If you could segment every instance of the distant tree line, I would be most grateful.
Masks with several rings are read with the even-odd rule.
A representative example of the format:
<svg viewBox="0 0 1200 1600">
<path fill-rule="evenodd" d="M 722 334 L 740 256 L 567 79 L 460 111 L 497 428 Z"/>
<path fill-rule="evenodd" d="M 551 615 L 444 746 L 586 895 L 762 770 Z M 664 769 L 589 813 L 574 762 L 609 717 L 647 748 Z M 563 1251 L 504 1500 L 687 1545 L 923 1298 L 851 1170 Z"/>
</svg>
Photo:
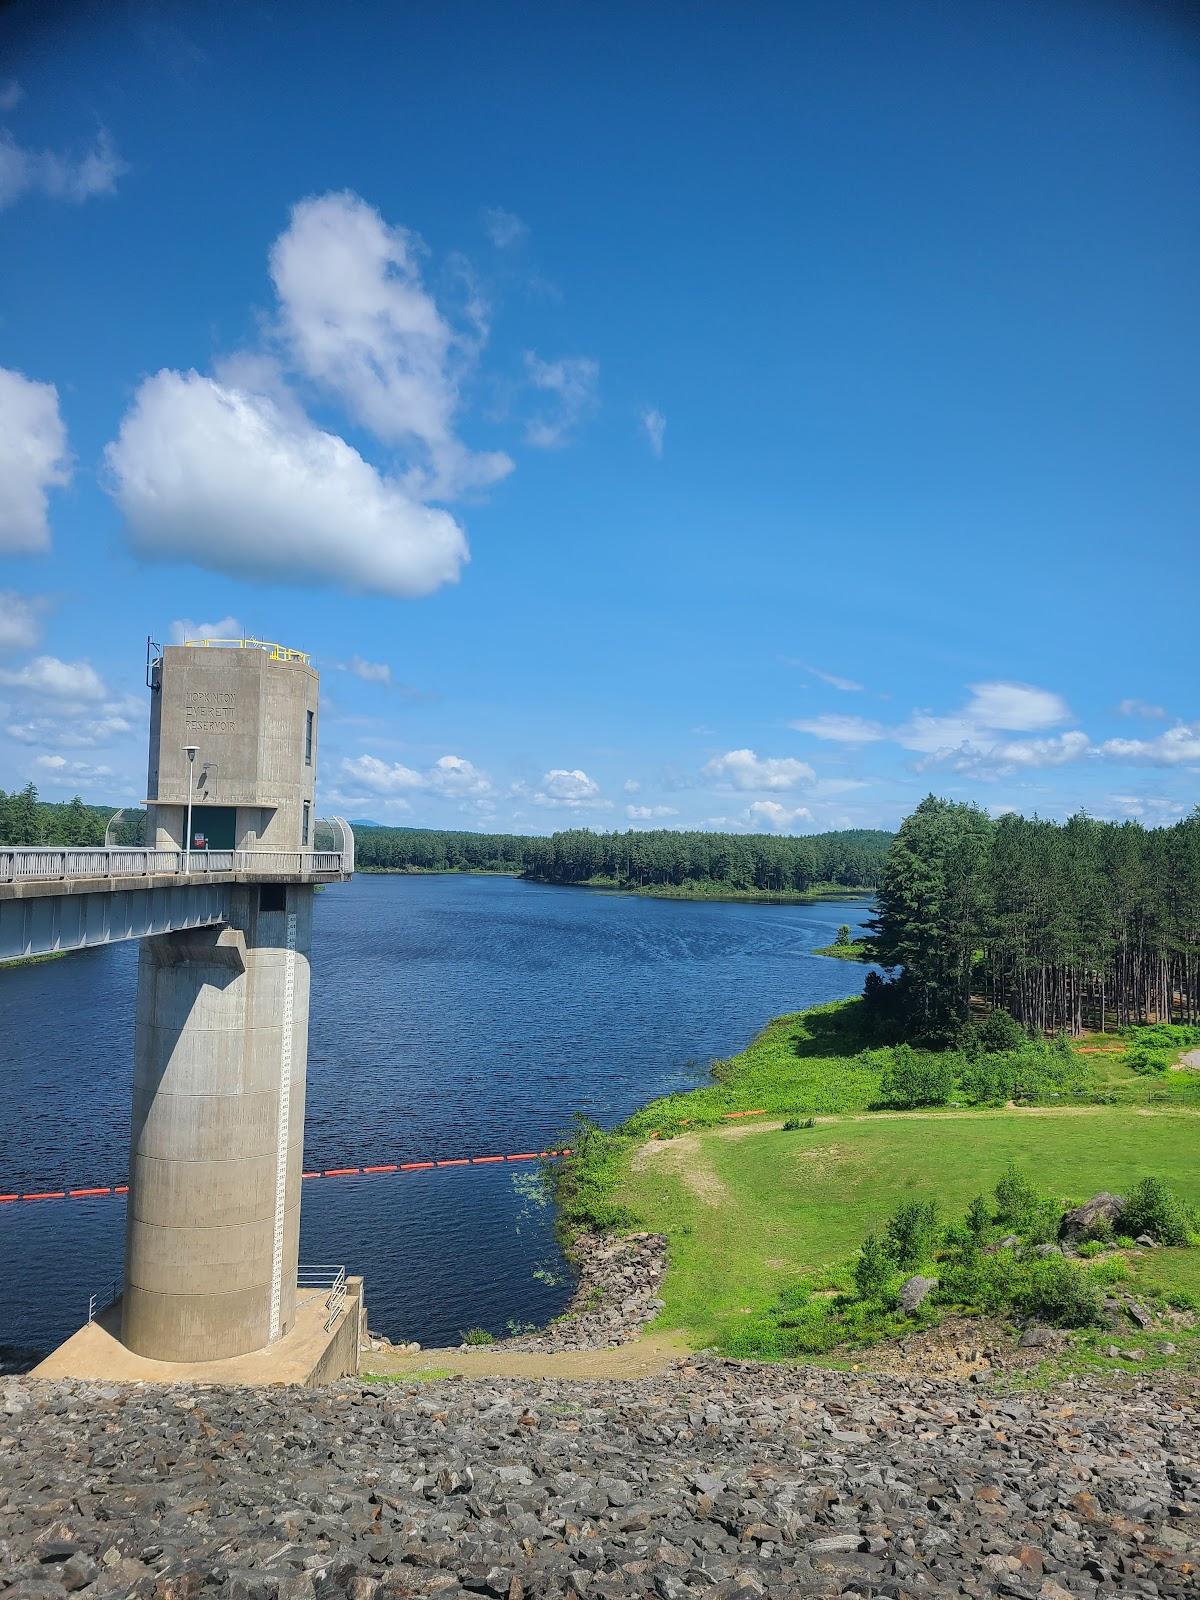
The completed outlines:
<svg viewBox="0 0 1200 1600">
<path fill-rule="evenodd" d="M 103 846 L 107 821 L 112 814 L 112 808 L 87 806 L 77 794 L 70 802 L 56 803 L 41 801 L 34 783 L 29 783 L 23 789 L 9 793 L 0 788 L 0 845 Z"/>
<path fill-rule="evenodd" d="M 522 873 L 526 870 L 529 848 L 535 841 L 520 835 L 366 826 L 354 826 L 356 867 L 375 870 L 474 871 Z"/>
<path fill-rule="evenodd" d="M 580 829 L 558 832 L 547 839 L 533 840 L 527 874 L 552 883 L 610 882 L 621 889 L 660 886 L 715 885 L 735 891 L 789 892 L 806 890 L 817 884 L 873 889 L 879 881 L 892 835 L 879 830 L 854 830 L 802 836 L 771 836 L 668 829 L 603 833 Z"/>
<path fill-rule="evenodd" d="M 1004 1009 L 1030 1030 L 1079 1032 L 1086 1028 L 1164 1021 L 1200 1022 L 1200 810 L 1171 827 L 1147 828 L 1134 821 L 1109 824 L 1081 814 L 1062 824 L 1008 814 L 994 821 L 978 808 L 929 797 L 904 821 L 892 844 L 877 895 L 876 950 L 880 963 L 901 973 L 887 984 L 869 975 L 866 994 L 874 1007 L 897 1018 L 912 1037 L 952 1039 L 967 1020 L 973 993 Z"/>
<path fill-rule="evenodd" d="M 355 830 L 357 865 L 378 870 L 503 871 L 522 874 L 539 881 L 563 884 L 599 882 L 622 888 L 712 886 L 734 891 L 788 892 L 805 890 L 818 883 L 868 889 L 877 885 L 892 835 L 878 830 L 854 830 L 799 837 L 781 837 L 669 830 L 598 833 L 588 829 L 564 830 L 549 837 L 364 827 Z"/>
</svg>

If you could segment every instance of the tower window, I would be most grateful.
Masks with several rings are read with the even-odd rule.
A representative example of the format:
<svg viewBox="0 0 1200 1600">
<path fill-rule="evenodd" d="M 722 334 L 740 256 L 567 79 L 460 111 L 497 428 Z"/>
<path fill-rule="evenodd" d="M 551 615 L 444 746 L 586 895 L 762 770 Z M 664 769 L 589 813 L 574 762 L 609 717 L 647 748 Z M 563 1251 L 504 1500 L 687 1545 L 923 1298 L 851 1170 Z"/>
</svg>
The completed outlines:
<svg viewBox="0 0 1200 1600">
<path fill-rule="evenodd" d="M 314 719 L 314 711 L 309 708 L 306 712 L 305 745 L 305 764 L 311 766 L 313 757 Z"/>
<path fill-rule="evenodd" d="M 302 847 L 307 847 L 309 843 L 310 827 L 310 817 L 311 807 L 308 801 L 303 801 L 302 826 Z"/>
</svg>

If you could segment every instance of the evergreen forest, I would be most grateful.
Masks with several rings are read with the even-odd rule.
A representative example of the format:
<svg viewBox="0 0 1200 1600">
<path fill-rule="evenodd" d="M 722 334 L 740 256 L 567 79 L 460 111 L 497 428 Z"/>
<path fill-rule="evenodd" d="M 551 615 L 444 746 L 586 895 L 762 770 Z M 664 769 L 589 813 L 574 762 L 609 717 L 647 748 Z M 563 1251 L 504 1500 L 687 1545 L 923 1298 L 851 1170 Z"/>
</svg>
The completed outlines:
<svg viewBox="0 0 1200 1600">
<path fill-rule="evenodd" d="M 1012 814 L 993 820 L 976 806 L 927 797 L 904 822 L 892 844 L 877 893 L 875 956 L 885 968 L 902 970 L 889 984 L 870 974 L 866 994 L 873 1007 L 890 1015 L 908 1037 L 951 1040 L 968 1020 L 972 995 L 986 999 L 1032 1031 L 1077 1033 L 1089 1028 L 1200 1021 L 1200 809 L 1172 826 L 1148 829 L 1137 821 L 1104 822 L 1082 813 L 1061 824 Z"/>
<path fill-rule="evenodd" d="M 361 827 L 356 829 L 356 863 L 365 870 L 494 871 L 518 873 L 541 882 L 560 884 L 596 884 L 624 889 L 709 889 L 734 893 L 796 893 L 821 885 L 872 891 L 878 883 L 892 834 L 876 830 L 852 830 L 799 837 L 747 835 L 669 829 L 600 833 L 587 829 L 566 830 L 544 837 Z"/>
</svg>

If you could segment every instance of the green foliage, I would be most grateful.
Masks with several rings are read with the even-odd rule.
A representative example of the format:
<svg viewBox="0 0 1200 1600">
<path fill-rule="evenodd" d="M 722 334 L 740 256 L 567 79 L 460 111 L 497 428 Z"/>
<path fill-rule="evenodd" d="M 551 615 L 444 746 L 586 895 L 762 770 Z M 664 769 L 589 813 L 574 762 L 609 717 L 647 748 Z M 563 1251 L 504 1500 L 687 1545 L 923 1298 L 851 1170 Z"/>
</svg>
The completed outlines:
<svg viewBox="0 0 1200 1600">
<path fill-rule="evenodd" d="M 981 809 L 928 797 L 905 819 L 890 848 L 877 897 L 879 912 L 876 926 L 878 958 L 884 967 L 904 969 L 894 993 L 909 1037 L 933 1044 L 953 1042 L 966 1019 L 978 936 L 986 912 L 988 864 L 993 826 Z"/>
<path fill-rule="evenodd" d="M 480 1327 L 473 1327 L 461 1332 L 461 1343 L 471 1346 L 489 1345 L 495 1342 L 494 1337 L 489 1331 Z"/>
<path fill-rule="evenodd" d="M 1017 1047 L 1006 1052 L 977 1054 L 974 1060 L 965 1059 L 959 1078 L 959 1090 L 963 1099 L 972 1104 L 1037 1103 L 1060 1098 L 1095 1099 L 1099 1085 L 1095 1070 L 1086 1057 L 1078 1056 L 1066 1040 L 1032 1041 L 1022 1037 Z"/>
<path fill-rule="evenodd" d="M 1010 1164 L 996 1185 L 994 1192 L 996 1205 L 995 1220 L 1002 1227 L 1034 1244 L 1048 1242 L 1056 1237 L 1061 1210 L 1055 1203 L 1037 1189 L 1014 1164 Z"/>
<path fill-rule="evenodd" d="M 1134 1045 L 1152 1050 L 1172 1052 L 1200 1046 L 1200 1026 L 1188 1024 L 1157 1023 L 1124 1029 L 1124 1036 Z"/>
<path fill-rule="evenodd" d="M 806 1117 L 792 1116 L 783 1123 L 783 1131 L 787 1132 L 807 1130 L 814 1128 L 816 1124 L 815 1118 L 811 1116 Z"/>
<path fill-rule="evenodd" d="M 1011 1301 L 1019 1313 L 1062 1327 L 1081 1328 L 1098 1324 L 1101 1320 L 1101 1292 L 1093 1278 L 1059 1254 L 1053 1254 L 1018 1263 L 1011 1285 Z"/>
<path fill-rule="evenodd" d="M 985 1196 L 977 1195 L 970 1203 L 965 1216 L 965 1229 L 970 1238 L 977 1242 L 985 1238 L 991 1228 L 992 1220 L 992 1211 Z"/>
<path fill-rule="evenodd" d="M 1126 1282 L 1130 1277 L 1129 1265 L 1125 1257 L 1119 1254 L 1106 1255 L 1103 1260 L 1096 1260 L 1088 1269 L 1088 1276 L 1093 1283 L 1103 1286 L 1108 1286 Z M 1079 1254 L 1085 1254 L 1080 1249 Z"/>
<path fill-rule="evenodd" d="M 1014 1051 L 1026 1044 L 1028 1037 L 1025 1030 L 1008 1012 L 1001 1009 L 993 1009 L 982 1021 L 967 1028 L 964 1032 L 961 1043 L 965 1054 L 972 1060 L 981 1055 Z"/>
<path fill-rule="evenodd" d="M 909 1109 L 947 1104 L 952 1095 L 958 1058 L 950 1053 L 935 1054 L 915 1050 L 911 1045 L 902 1044 L 891 1048 L 870 1053 L 882 1066 L 878 1104 L 892 1108 Z"/>
<path fill-rule="evenodd" d="M 636 1217 L 618 1198 L 623 1172 L 622 1159 L 626 1142 L 619 1133 L 609 1132 L 581 1114 L 577 1114 L 572 1130 L 563 1143 L 572 1153 L 570 1157 L 547 1170 L 547 1181 L 553 1184 L 557 1207 L 557 1229 L 567 1242 L 584 1227 L 605 1231 L 633 1227 L 636 1223 Z"/>
<path fill-rule="evenodd" d="M 849 925 L 844 924 L 839 926 L 834 942 L 836 946 L 843 947 L 847 947 L 851 946 L 852 942 L 851 930 Z"/>
<path fill-rule="evenodd" d="M 1122 1058 L 1123 1065 L 1139 1075 L 1163 1074 L 1171 1067 L 1171 1052 L 1166 1049 L 1155 1049 L 1143 1044 L 1136 1044 L 1125 1052 Z"/>
<path fill-rule="evenodd" d="M 867 1235 L 853 1269 L 853 1279 L 859 1299 L 885 1305 L 894 1305 L 898 1283 L 896 1263 L 888 1242 L 873 1233 Z"/>
<path fill-rule="evenodd" d="M 28 783 L 24 789 L 10 794 L 0 789 L 0 845 L 32 846 L 49 845 L 84 847 L 103 845 L 106 823 L 115 808 L 86 806 L 78 794 L 69 803 L 52 803 L 40 801 L 35 785 Z"/>
<path fill-rule="evenodd" d="M 936 1200 L 922 1201 L 907 1201 L 901 1204 L 887 1221 L 884 1242 L 887 1253 L 898 1268 L 911 1273 L 933 1255 L 939 1232 L 939 1212 Z"/>
<path fill-rule="evenodd" d="M 1200 809 L 1171 827 L 1148 829 L 1135 822 L 1108 824 L 1081 814 L 1062 824 L 1010 814 L 992 822 L 978 809 L 929 796 L 905 819 L 890 849 L 877 898 L 876 944 L 880 963 L 900 974 L 891 983 L 868 983 L 864 993 L 882 1022 L 910 1041 L 947 1044 L 958 1038 L 967 1018 L 970 993 L 985 995 L 1032 1033 L 1078 1032 L 1085 1026 L 1104 1028 L 1112 1015 L 1122 1025 L 1144 1023 L 1165 1031 L 1133 1041 L 1153 1050 L 1190 1048 L 1200 1041 L 1196 1023 L 1200 938 L 1194 908 L 1200 901 Z M 1152 1023 L 1147 1010 L 1161 993 L 1172 996 L 1181 1021 Z M 997 1021 L 995 1040 L 963 1043 L 972 1053 L 995 1054 L 1013 1048 Z"/>
<path fill-rule="evenodd" d="M 1127 1197 L 1125 1209 L 1121 1217 L 1122 1226 L 1135 1238 L 1147 1233 L 1164 1245 L 1188 1245 L 1197 1229 L 1196 1216 L 1174 1189 L 1158 1177 L 1146 1177 L 1136 1184 Z"/>
<path fill-rule="evenodd" d="M 356 829 L 356 860 L 361 869 L 381 871 L 483 871 L 516 873 L 551 883 L 597 883 L 625 889 L 753 894 L 805 893 L 821 883 L 844 889 L 871 889 L 877 884 L 891 835 L 877 830 L 851 830 L 799 837 L 755 836 L 666 829 L 600 833 L 587 829 L 562 830 L 549 838 L 418 829 L 363 827 Z"/>
</svg>

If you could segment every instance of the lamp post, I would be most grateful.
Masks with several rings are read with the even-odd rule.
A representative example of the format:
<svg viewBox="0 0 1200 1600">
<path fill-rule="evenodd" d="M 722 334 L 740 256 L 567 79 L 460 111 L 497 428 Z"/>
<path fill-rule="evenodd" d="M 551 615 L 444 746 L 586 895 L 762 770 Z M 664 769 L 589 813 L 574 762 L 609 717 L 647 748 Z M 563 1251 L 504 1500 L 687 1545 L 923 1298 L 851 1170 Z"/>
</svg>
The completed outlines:
<svg viewBox="0 0 1200 1600">
<path fill-rule="evenodd" d="M 192 813 L 194 782 L 193 777 L 194 763 L 198 748 L 194 745 L 184 746 L 188 760 L 187 773 L 188 791 L 184 859 L 184 873 L 190 873 L 190 861 L 192 834 Z"/>
</svg>

